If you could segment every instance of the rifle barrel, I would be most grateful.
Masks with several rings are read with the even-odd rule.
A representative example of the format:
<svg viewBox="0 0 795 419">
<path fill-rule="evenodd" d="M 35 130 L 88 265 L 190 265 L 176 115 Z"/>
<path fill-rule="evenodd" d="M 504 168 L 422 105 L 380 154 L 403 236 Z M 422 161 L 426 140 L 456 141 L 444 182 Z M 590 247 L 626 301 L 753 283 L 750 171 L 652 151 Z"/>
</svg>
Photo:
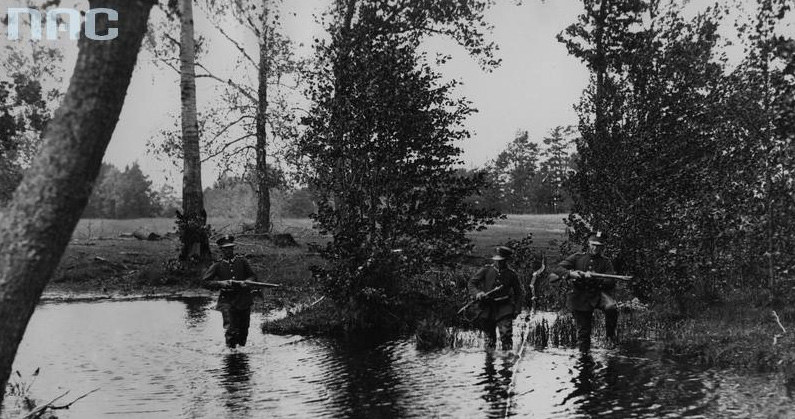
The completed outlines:
<svg viewBox="0 0 795 419">
<path fill-rule="evenodd" d="M 463 312 L 473 304 L 479 300 L 477 300 L 473 299 L 459 310 L 456 314 L 460 314 Z M 485 294 L 485 297 L 488 297 L 495 293 L 499 291 L 503 288 L 503 285 L 500 285 Z"/>
<path fill-rule="evenodd" d="M 246 284 L 250 286 L 261 287 L 274 288 L 282 286 L 279 284 L 261 282 L 253 281 L 242 281 Z"/>
<path fill-rule="evenodd" d="M 591 272 L 589 272 L 592 277 L 609 278 L 617 279 L 620 280 L 629 281 L 633 279 L 633 277 L 631 276 L 616 275 L 599 273 Z"/>
</svg>

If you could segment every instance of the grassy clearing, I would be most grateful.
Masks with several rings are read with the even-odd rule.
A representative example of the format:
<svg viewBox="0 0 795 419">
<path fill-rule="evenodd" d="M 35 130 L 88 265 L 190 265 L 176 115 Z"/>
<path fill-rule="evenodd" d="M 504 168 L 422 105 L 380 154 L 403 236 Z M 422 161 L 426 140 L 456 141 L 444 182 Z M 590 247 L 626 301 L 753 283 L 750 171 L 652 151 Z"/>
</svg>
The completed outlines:
<svg viewBox="0 0 795 419">
<path fill-rule="evenodd" d="M 546 250 L 550 257 L 558 257 L 558 245 L 565 240 L 565 226 L 563 222 L 566 214 L 533 214 L 531 215 L 508 215 L 506 219 L 500 220 L 483 231 L 472 233 L 469 236 L 475 246 L 473 252 L 480 256 L 490 256 L 494 247 L 512 239 L 519 240 L 532 233 L 534 246 Z"/>
<path fill-rule="evenodd" d="M 175 257 L 179 250 L 179 243 L 174 233 L 174 220 L 166 217 L 122 220 L 81 219 L 50 286 L 50 291 L 145 293 L 196 286 L 195 280 L 185 279 L 178 281 L 166 278 L 166 261 Z M 307 252 L 307 244 L 328 240 L 313 229 L 311 219 L 279 219 L 274 224 L 274 233 L 290 233 L 299 245 L 298 249 L 275 247 L 269 241 L 238 233 L 250 226 L 252 221 L 247 219 L 214 217 L 208 221 L 217 233 L 237 234 L 238 252 L 249 255 L 252 265 L 261 281 L 280 283 L 296 287 L 313 287 L 309 266 L 323 262 L 318 256 Z M 491 254 L 493 247 L 510 239 L 519 239 L 530 233 L 534 233 L 535 241 L 539 246 L 548 246 L 551 240 L 562 240 L 563 227 L 561 215 L 515 215 L 499 221 L 487 230 L 471 234 L 477 256 L 485 258 Z M 164 239 L 156 241 L 145 241 L 126 236 L 136 232 L 159 234 Z"/>
</svg>

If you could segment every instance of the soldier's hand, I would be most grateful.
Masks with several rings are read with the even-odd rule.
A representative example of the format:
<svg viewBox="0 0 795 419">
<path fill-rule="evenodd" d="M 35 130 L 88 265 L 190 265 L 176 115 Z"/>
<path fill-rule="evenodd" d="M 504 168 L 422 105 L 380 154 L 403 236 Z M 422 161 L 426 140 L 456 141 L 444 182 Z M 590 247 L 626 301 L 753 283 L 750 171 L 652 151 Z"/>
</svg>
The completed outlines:
<svg viewBox="0 0 795 419">
<path fill-rule="evenodd" d="M 482 292 L 478 292 L 475 296 L 475 299 L 479 301 L 484 299 L 486 297 L 486 293 L 481 291 Z"/>
<path fill-rule="evenodd" d="M 585 279 L 591 279 L 592 277 L 590 272 L 584 272 L 583 275 Z"/>
<path fill-rule="evenodd" d="M 569 273 L 569 277 L 573 279 L 579 279 L 583 276 L 582 275 L 581 271 L 577 270 L 571 270 Z"/>
</svg>

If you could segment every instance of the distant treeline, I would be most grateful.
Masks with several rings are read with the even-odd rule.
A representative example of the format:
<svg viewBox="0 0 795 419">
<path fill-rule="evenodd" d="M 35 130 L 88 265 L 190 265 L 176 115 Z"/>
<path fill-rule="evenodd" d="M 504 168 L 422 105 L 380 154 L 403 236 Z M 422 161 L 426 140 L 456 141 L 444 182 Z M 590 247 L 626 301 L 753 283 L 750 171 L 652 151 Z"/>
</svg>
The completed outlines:
<svg viewBox="0 0 795 419">
<path fill-rule="evenodd" d="M 482 170 L 486 172 L 487 186 L 477 198 L 478 205 L 483 208 L 493 208 L 503 213 L 516 214 L 559 213 L 569 212 L 573 201 L 567 188 L 567 179 L 574 170 L 573 157 L 570 152 L 573 144 L 574 128 L 560 126 L 553 129 L 548 136 L 543 139 L 543 146 L 531 140 L 527 131 L 519 131 L 513 141 L 493 160 L 488 162 L 483 168 L 472 171 Z"/>
<path fill-rule="evenodd" d="M 176 211 L 182 208 L 181 201 L 172 187 L 167 184 L 155 190 L 150 179 L 142 172 L 138 163 L 134 163 L 121 170 L 111 164 L 103 163 L 96 183 L 88 204 L 83 214 L 83 218 L 96 218 L 119 219 L 158 217 L 174 217 Z M 253 219 L 256 211 L 256 195 L 252 185 L 244 178 L 223 176 L 210 188 L 204 189 L 204 204 L 209 216 L 224 216 Z M 306 217 L 314 211 L 314 205 L 311 193 L 304 189 L 292 190 L 283 188 L 274 191 L 274 211 L 276 215 L 294 218 Z"/>
</svg>

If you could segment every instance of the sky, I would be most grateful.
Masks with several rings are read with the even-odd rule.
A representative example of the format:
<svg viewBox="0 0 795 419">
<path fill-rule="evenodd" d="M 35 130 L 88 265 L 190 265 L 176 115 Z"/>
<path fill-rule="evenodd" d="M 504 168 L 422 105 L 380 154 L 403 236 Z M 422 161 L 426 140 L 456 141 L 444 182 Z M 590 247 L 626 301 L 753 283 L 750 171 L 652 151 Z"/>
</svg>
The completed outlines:
<svg viewBox="0 0 795 419">
<path fill-rule="evenodd" d="M 453 59 L 438 69 L 446 78 L 454 78 L 462 82 L 458 92 L 471 101 L 478 112 L 470 116 L 465 123 L 472 137 L 458 145 L 463 149 L 462 159 L 468 167 L 481 166 L 497 156 L 520 130 L 528 130 L 531 139 L 539 143 L 548 132 L 556 126 L 577 124 L 577 117 L 573 107 L 578 101 L 588 82 L 588 72 L 580 61 L 568 55 L 564 45 L 556 41 L 556 35 L 575 20 L 582 7 L 580 1 L 570 0 L 543 1 L 539 0 L 498 0 L 485 17 L 495 27 L 490 37 L 499 47 L 498 57 L 502 59 L 502 65 L 491 72 L 484 72 L 463 49 L 448 40 L 437 38 L 430 40 L 426 46 L 431 50 L 440 50 L 453 54 Z M 177 167 L 147 152 L 147 141 L 160 131 L 179 123 L 179 80 L 176 71 L 155 64 L 150 53 L 143 51 L 140 55 L 120 118 L 105 156 L 105 161 L 121 167 L 136 161 L 157 186 L 168 183 L 177 190 L 181 190 L 181 172 Z M 325 36 L 313 16 L 327 6 L 329 0 L 283 0 L 287 9 L 282 14 L 283 30 L 295 42 L 297 56 L 311 54 L 310 46 L 314 36 Z M 233 45 L 220 36 L 197 7 L 195 17 L 197 33 L 207 37 L 207 54 L 200 59 L 216 73 L 223 76 L 242 71 L 235 63 L 236 50 Z M 217 99 L 216 82 L 206 79 L 197 79 L 197 99 L 200 109 Z M 229 23 L 224 29 L 234 37 L 252 46 L 257 42 L 252 35 L 238 25 Z M 73 66 L 76 53 L 75 42 L 59 41 L 67 58 L 65 64 L 68 74 Z M 211 186 L 219 174 L 214 163 L 203 164 L 203 186 Z M 0 6 L 16 7 L 24 0 L 0 0 Z M 86 8 L 86 1 L 70 0 L 82 8 Z M 152 16 L 157 17 L 160 12 L 154 10 Z"/>
<path fill-rule="evenodd" d="M 573 107 L 588 82 L 588 73 L 579 61 L 567 55 L 565 47 L 556 41 L 555 36 L 575 19 L 580 10 L 579 1 L 553 1 L 527 0 L 520 4 L 513 0 L 500 0 L 487 14 L 487 19 L 495 28 L 490 38 L 498 44 L 503 65 L 489 73 L 483 71 L 464 49 L 447 40 L 433 39 L 428 42 L 428 48 L 452 53 L 453 59 L 438 70 L 447 78 L 455 78 L 462 82 L 458 92 L 471 101 L 478 112 L 469 117 L 465 124 L 473 136 L 459 145 L 463 150 L 462 160 L 468 167 L 481 166 L 494 157 L 514 138 L 517 131 L 528 130 L 532 139 L 540 143 L 544 135 L 557 125 L 575 124 L 577 119 Z M 147 141 L 159 132 L 179 122 L 179 82 L 177 73 L 170 69 L 155 65 L 150 54 L 142 52 L 139 59 L 118 124 L 108 147 L 104 160 L 121 168 L 136 161 L 155 184 L 169 183 L 179 191 L 181 187 L 181 173 L 175 166 L 147 152 Z M 324 0 L 284 0 L 288 11 L 282 14 L 284 31 L 296 42 L 297 55 L 311 54 L 312 37 L 324 35 L 312 15 L 320 12 L 328 3 Z M 234 64 L 235 47 L 216 33 L 206 17 L 196 9 L 196 32 L 208 38 L 208 53 L 202 58 L 215 73 L 228 74 L 239 70 Z M 197 82 L 197 100 L 201 109 L 217 97 L 216 82 L 200 78 Z M 67 58 L 64 64 L 70 74 L 76 57 L 75 43 L 68 41 L 58 41 Z M 203 165 L 203 186 L 211 186 L 218 174 L 214 164 L 208 162 Z M 239 39 L 244 39 L 252 45 L 255 40 L 243 29 L 230 24 L 225 30 Z M 0 6 L 19 7 L 23 0 L 0 0 Z M 74 1 L 70 3 L 85 9 L 85 2 Z"/>
</svg>

